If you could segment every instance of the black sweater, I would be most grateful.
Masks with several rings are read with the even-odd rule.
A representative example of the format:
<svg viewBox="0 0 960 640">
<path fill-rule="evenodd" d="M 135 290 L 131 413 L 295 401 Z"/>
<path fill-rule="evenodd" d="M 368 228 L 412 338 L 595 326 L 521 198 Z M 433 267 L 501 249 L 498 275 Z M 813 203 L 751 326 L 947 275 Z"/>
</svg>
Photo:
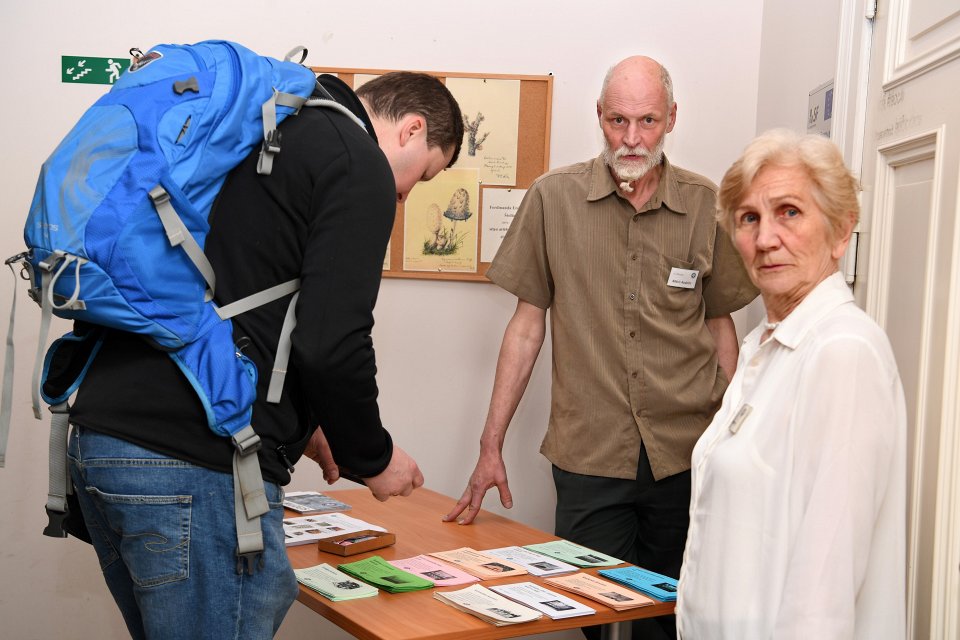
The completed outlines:
<svg viewBox="0 0 960 640">
<path fill-rule="evenodd" d="M 281 123 L 282 147 L 269 177 L 256 174 L 257 150 L 231 173 L 212 210 L 205 251 L 217 274 L 217 302 L 222 305 L 299 276 L 301 284 L 290 364 L 279 406 L 264 402 L 279 335 L 289 296 L 234 318 L 234 339 L 258 367 L 259 379 L 252 423 L 264 444 L 259 456 L 265 478 L 285 485 L 289 480 L 284 459 L 296 463 L 315 427 L 322 426 L 338 464 L 360 476 L 377 475 L 389 464 L 393 444 L 378 415 L 375 355 L 370 334 L 385 252 L 396 210 L 396 192 L 391 169 L 376 140 L 370 120 L 353 92 L 335 77 L 320 76 L 324 87 L 367 124 L 366 132 L 343 114 L 324 108 L 307 108 Z M 209 430 L 199 399 L 170 357 L 132 334 L 109 332 L 80 389 L 70 415 L 73 423 L 136 443 L 143 447 L 218 470 L 231 472 L 232 445 Z"/>
</svg>

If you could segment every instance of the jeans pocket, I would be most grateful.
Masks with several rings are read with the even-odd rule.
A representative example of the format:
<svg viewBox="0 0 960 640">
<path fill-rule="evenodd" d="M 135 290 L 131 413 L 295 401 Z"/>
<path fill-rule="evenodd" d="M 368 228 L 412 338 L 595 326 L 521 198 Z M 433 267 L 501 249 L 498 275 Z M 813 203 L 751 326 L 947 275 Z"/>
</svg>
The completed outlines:
<svg viewBox="0 0 960 640">
<path fill-rule="evenodd" d="M 188 495 L 160 496 L 107 494 L 93 487 L 87 487 L 86 490 L 101 512 L 107 525 L 120 539 L 120 553 L 134 583 L 141 587 L 150 587 L 186 579 L 189 575 L 189 558 L 192 497 Z"/>
</svg>

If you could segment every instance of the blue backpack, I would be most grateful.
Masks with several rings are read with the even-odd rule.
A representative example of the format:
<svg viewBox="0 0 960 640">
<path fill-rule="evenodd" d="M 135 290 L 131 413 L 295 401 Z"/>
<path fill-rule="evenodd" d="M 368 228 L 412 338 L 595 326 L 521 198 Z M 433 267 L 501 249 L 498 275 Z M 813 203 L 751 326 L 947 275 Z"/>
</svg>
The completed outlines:
<svg viewBox="0 0 960 640">
<path fill-rule="evenodd" d="M 363 126 L 355 115 L 331 99 L 309 99 L 319 85 L 312 71 L 289 59 L 304 49 L 297 48 L 280 61 L 258 55 L 236 43 L 207 40 L 193 45 L 158 45 L 145 54 L 133 49 L 134 61 L 108 92 L 87 110 L 42 167 L 24 233 L 28 251 L 7 260 L 9 266 L 20 262 L 31 285 L 29 294 L 42 308 L 41 337 L 33 380 L 34 414 L 40 418 L 39 396 L 52 406 L 51 463 L 59 468 L 66 439 L 68 399 L 80 383 L 100 344 L 76 346 L 88 338 L 69 333 L 53 343 L 39 367 L 51 315 L 140 334 L 168 352 L 193 386 L 204 405 L 210 430 L 234 441 L 239 556 L 250 560 L 261 547 L 258 516 L 267 510 L 256 454 L 260 442 L 250 425 L 257 375 L 254 365 L 235 348 L 229 317 L 295 292 L 300 282 L 291 280 L 222 308 L 214 304 L 215 275 L 203 253 L 210 209 L 229 171 L 260 145 L 259 173 L 270 174 L 273 159 L 282 146 L 277 123 L 306 105 L 333 107 Z M 52 472 L 47 510 L 52 519 L 44 533 L 60 537 L 70 484 L 64 471 Z M 81 352 L 86 361 L 66 384 L 46 385 L 54 353 L 63 348 Z M 297 295 L 292 297 L 275 370 L 285 371 Z M 0 463 L 2 467 L 10 413 L 9 390 L 5 388 L 0 423 Z M 278 402 L 284 378 L 272 378 L 267 401 Z M 9 369 L 4 384 L 12 382 Z"/>
</svg>

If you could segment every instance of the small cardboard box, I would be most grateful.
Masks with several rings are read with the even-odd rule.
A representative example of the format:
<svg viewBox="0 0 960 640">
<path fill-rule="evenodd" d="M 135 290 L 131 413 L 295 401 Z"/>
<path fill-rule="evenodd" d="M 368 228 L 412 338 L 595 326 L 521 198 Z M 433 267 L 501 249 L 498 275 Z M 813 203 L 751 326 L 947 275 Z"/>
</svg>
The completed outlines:
<svg viewBox="0 0 960 640">
<path fill-rule="evenodd" d="M 394 533 L 371 530 L 365 530 L 318 540 L 318 550 L 342 556 L 348 556 L 378 549 L 395 544 L 396 538 Z"/>
</svg>

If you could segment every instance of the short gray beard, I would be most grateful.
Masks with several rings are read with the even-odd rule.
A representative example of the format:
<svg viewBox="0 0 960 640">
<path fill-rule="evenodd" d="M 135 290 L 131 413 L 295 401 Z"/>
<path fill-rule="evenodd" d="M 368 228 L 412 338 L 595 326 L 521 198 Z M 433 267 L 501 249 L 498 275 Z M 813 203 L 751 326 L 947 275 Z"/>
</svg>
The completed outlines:
<svg viewBox="0 0 960 640">
<path fill-rule="evenodd" d="M 614 152 L 606 141 L 602 157 L 606 165 L 611 168 L 620 182 L 620 188 L 624 191 L 629 193 L 633 191 L 631 183 L 642 178 L 662 162 L 665 136 L 660 139 L 654 150 L 650 151 L 638 146 L 633 148 L 622 146 Z M 625 155 L 636 155 L 643 158 L 643 162 L 638 163 L 632 162 L 625 162 L 620 159 Z"/>
</svg>

